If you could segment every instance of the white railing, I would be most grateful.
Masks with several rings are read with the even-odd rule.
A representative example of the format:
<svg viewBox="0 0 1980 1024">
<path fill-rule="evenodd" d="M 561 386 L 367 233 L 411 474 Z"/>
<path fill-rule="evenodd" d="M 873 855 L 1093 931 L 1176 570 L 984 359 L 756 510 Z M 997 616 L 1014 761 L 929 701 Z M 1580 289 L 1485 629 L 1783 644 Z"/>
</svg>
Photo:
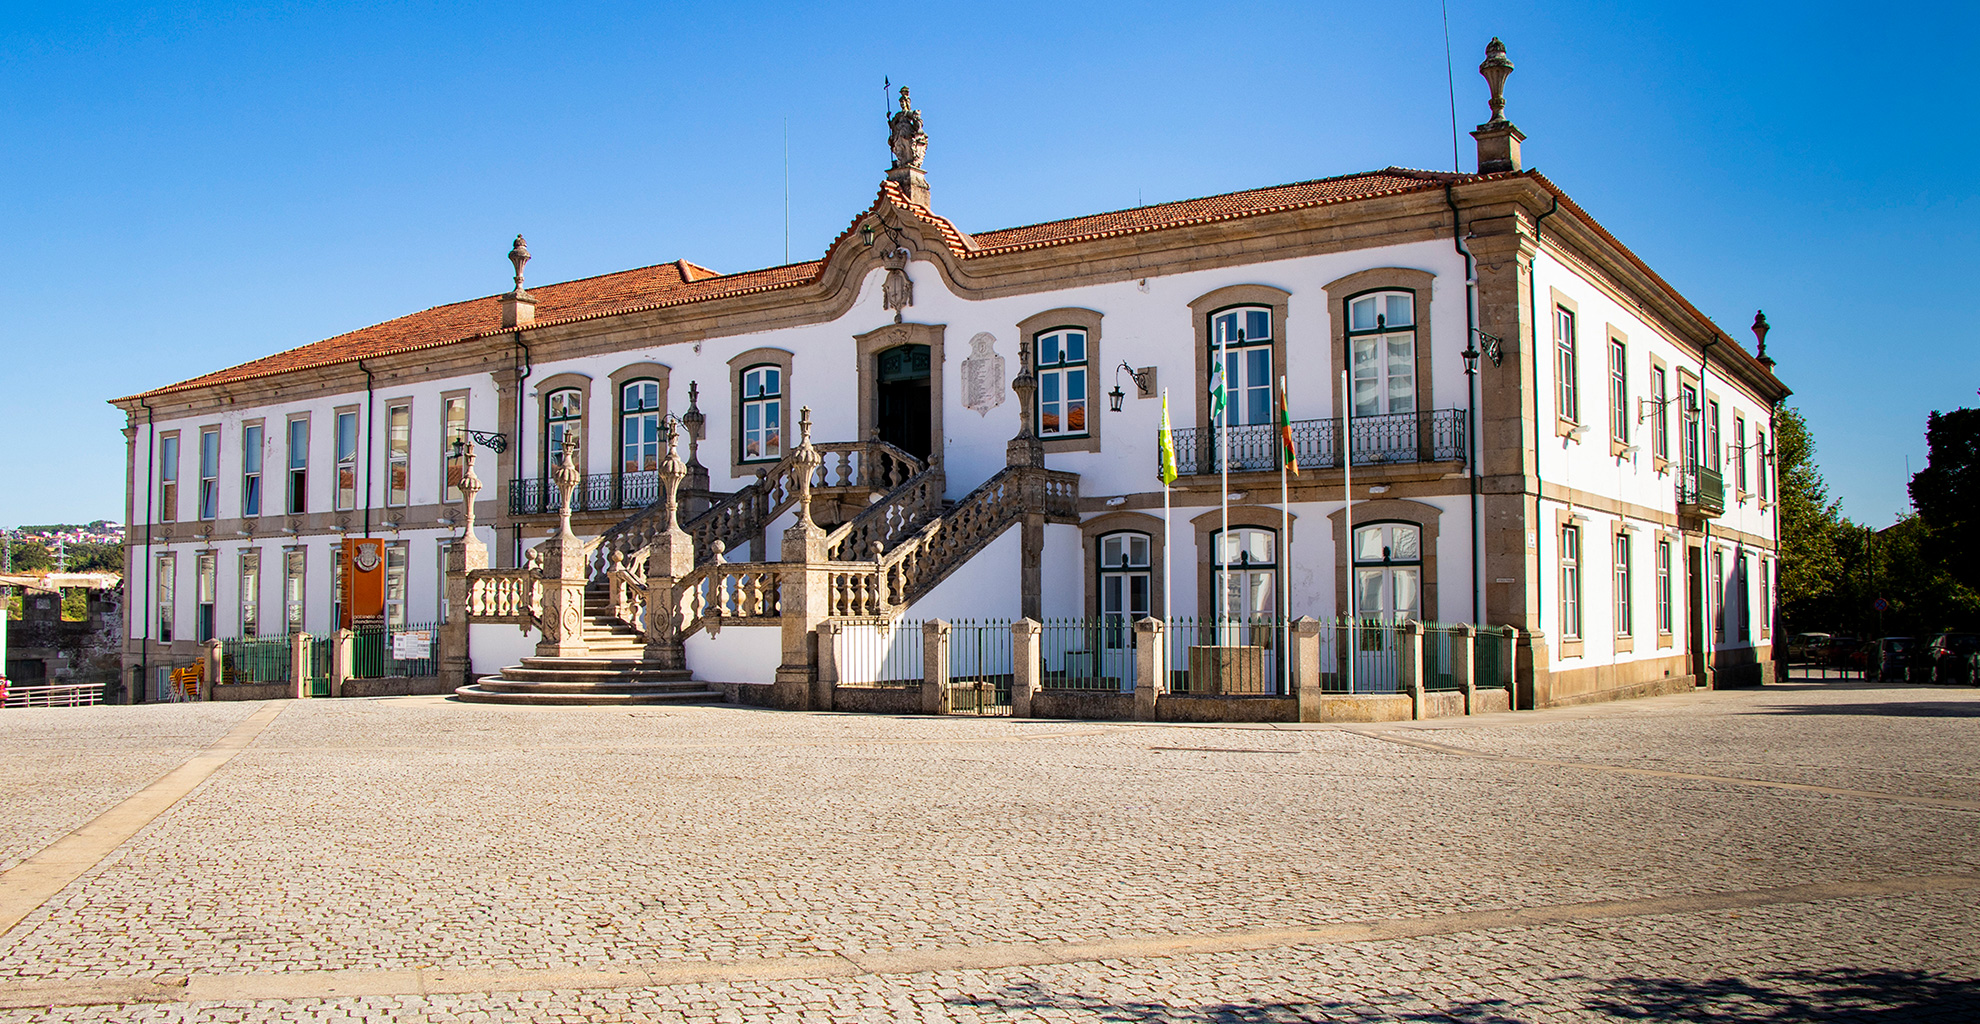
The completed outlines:
<svg viewBox="0 0 1980 1024">
<path fill-rule="evenodd" d="M 102 703 L 103 686 L 99 684 L 76 683 L 37 685 L 0 685 L 0 707 L 59 707 L 92 706 Z"/>
</svg>

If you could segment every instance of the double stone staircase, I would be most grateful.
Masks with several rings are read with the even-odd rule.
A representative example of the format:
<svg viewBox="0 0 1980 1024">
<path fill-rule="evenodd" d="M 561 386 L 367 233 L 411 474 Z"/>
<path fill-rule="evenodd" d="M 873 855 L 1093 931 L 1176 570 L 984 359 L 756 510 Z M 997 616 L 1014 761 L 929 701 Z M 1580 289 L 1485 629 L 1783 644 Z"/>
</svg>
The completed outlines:
<svg viewBox="0 0 1980 1024">
<path fill-rule="evenodd" d="M 1076 519 L 1077 476 L 1029 464 L 1008 466 L 959 501 L 945 501 L 943 469 L 878 440 L 811 446 L 808 440 L 754 482 L 680 524 L 693 546 L 693 569 L 669 587 L 660 607 L 627 599 L 628 593 L 659 595 L 646 587 L 646 551 L 667 529 L 666 498 L 607 530 L 586 552 L 587 579 L 581 630 L 586 657 L 533 657 L 456 691 L 461 700 L 521 704 L 637 704 L 720 701 L 724 695 L 692 680 L 686 668 L 664 668 L 646 658 L 651 638 L 662 635 L 677 645 L 709 621 L 780 619 L 788 605 L 782 594 L 788 562 L 727 562 L 724 554 L 760 542 L 769 524 L 797 504 L 809 509 L 813 519 L 841 520 L 823 536 L 823 609 L 813 597 L 810 617 L 895 617 L 1030 511 Z M 492 606 L 521 615 L 480 620 L 533 622 L 536 583 L 531 570 L 484 570 L 470 577 L 469 615 Z"/>
</svg>

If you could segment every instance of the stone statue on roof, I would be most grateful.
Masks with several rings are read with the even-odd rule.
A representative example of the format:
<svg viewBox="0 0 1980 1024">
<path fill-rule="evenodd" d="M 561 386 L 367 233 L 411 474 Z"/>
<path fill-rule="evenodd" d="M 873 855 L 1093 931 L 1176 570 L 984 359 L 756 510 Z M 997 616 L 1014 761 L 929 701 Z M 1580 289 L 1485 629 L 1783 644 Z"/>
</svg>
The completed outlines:
<svg viewBox="0 0 1980 1024">
<path fill-rule="evenodd" d="M 929 138 L 925 133 L 921 113 L 911 107 L 908 86 L 901 86 L 899 98 L 900 110 L 889 117 L 890 133 L 889 145 L 895 157 L 892 170 L 921 170 Z"/>
</svg>

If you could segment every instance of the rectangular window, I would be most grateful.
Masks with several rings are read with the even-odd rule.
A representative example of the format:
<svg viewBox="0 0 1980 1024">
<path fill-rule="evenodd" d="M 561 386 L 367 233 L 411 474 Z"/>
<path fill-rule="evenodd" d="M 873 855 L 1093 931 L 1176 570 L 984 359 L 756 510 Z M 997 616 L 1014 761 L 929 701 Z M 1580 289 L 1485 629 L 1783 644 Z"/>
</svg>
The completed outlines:
<svg viewBox="0 0 1980 1024">
<path fill-rule="evenodd" d="M 460 485 L 465 466 L 463 450 L 468 441 L 468 398 L 463 395 L 444 398 L 442 410 L 442 444 L 443 478 L 445 482 L 444 502 L 451 503 L 464 500 Z"/>
<path fill-rule="evenodd" d="M 179 436 L 175 433 L 159 438 L 158 499 L 158 519 L 162 522 L 176 522 L 178 509 L 177 486 L 179 475 Z"/>
<path fill-rule="evenodd" d="M 1088 396 L 1087 335 L 1085 331 L 1067 329 L 1042 333 L 1036 337 L 1035 353 L 1038 387 L 1038 422 L 1040 436 L 1065 436 L 1084 435 L 1088 432 L 1087 417 Z"/>
<path fill-rule="evenodd" d="M 218 475 L 220 451 L 220 433 L 218 427 L 202 429 L 200 438 L 199 477 L 199 520 L 215 520 L 218 516 Z"/>
<path fill-rule="evenodd" d="M 1628 396 L 1625 343 L 1618 339 L 1611 339 L 1609 352 L 1610 370 L 1610 422 L 1612 439 L 1621 443 L 1628 443 Z"/>
<path fill-rule="evenodd" d="M 1560 558 L 1562 630 L 1563 639 L 1578 639 L 1582 636 L 1581 623 L 1581 584 L 1579 570 L 1579 527 L 1568 525 L 1561 528 L 1561 553 Z"/>
<path fill-rule="evenodd" d="M 1755 449 L 1756 455 L 1755 466 L 1758 497 L 1764 502 L 1769 499 L 1769 474 L 1771 455 L 1767 447 L 1767 438 L 1764 432 L 1756 431 L 1755 440 Z"/>
<path fill-rule="evenodd" d="M 1742 494 L 1748 491 L 1746 436 L 1746 423 L 1743 416 L 1736 415 L 1734 419 L 1734 429 L 1733 446 L 1736 460 L 1734 465 L 1735 487 L 1737 493 Z"/>
<path fill-rule="evenodd" d="M 309 422 L 307 418 L 297 418 L 289 421 L 287 427 L 287 481 L 286 512 L 291 515 L 299 515 L 307 512 L 307 477 L 309 446 Z"/>
<path fill-rule="evenodd" d="M 782 458 L 781 429 L 783 401 L 782 370 L 778 367 L 765 365 L 748 368 L 743 374 L 742 419 L 742 461 L 775 461 Z"/>
<path fill-rule="evenodd" d="M 336 488 L 334 498 L 334 509 L 340 511 L 355 509 L 357 492 L 358 413 L 354 410 L 337 412 L 335 419 L 335 458 Z"/>
<path fill-rule="evenodd" d="M 385 605 L 385 616 L 388 627 L 401 628 L 407 624 L 407 581 L 409 552 L 407 542 L 402 541 L 386 545 Z"/>
<path fill-rule="evenodd" d="M 217 576 L 216 555 L 210 551 L 198 554 L 196 561 L 196 621 L 197 640 L 202 643 L 215 637 L 216 621 Z"/>
<path fill-rule="evenodd" d="M 1633 619 L 1631 545 L 1629 535 L 1625 533 L 1615 536 L 1615 633 L 1620 636 L 1633 635 Z"/>
<path fill-rule="evenodd" d="M 1688 472 L 1701 466 L 1701 441 L 1699 427 L 1700 410 L 1696 388 L 1692 384 L 1680 383 L 1680 411 L 1681 449 L 1684 469 Z"/>
<path fill-rule="evenodd" d="M 240 615 L 240 638 L 252 638 L 259 635 L 260 559 L 258 550 L 245 549 L 240 552 L 239 573 Z"/>
<path fill-rule="evenodd" d="M 1750 642 L 1752 636 L 1750 590 L 1748 568 L 1750 557 L 1743 554 L 1735 558 L 1734 600 L 1737 623 L 1738 640 L 1742 642 Z"/>
<path fill-rule="evenodd" d="M 409 402 L 387 406 L 387 506 L 406 506 L 409 496 L 409 475 L 411 408 Z"/>
<path fill-rule="evenodd" d="M 1555 312 L 1555 331 L 1557 346 L 1557 410 L 1559 418 L 1578 423 L 1578 391 L 1576 381 L 1576 349 L 1574 312 L 1558 306 Z"/>
<path fill-rule="evenodd" d="M 1721 448 L 1720 413 L 1720 402 L 1710 399 L 1707 404 L 1706 439 L 1706 449 L 1707 463 L 1715 472 L 1723 469 L 1723 453 Z"/>
<path fill-rule="evenodd" d="M 283 593 L 285 629 L 290 633 L 301 632 L 304 628 L 304 618 L 306 591 L 306 565 L 305 550 L 301 548 L 289 548 L 284 550 L 284 570 Z"/>
<path fill-rule="evenodd" d="M 1348 302 L 1347 337 L 1350 350 L 1353 415 L 1362 416 L 1407 413 L 1416 411 L 1416 334 L 1414 328 L 1415 295 L 1394 290 L 1355 297 Z"/>
<path fill-rule="evenodd" d="M 1670 454 L 1668 427 L 1668 390 L 1667 371 L 1662 367 L 1652 367 L 1652 400 L 1655 404 L 1652 416 L 1653 430 L 1653 456 L 1669 461 Z"/>
<path fill-rule="evenodd" d="M 330 551 L 330 558 L 332 571 L 330 584 L 331 630 L 349 627 L 345 617 L 344 602 L 346 571 L 345 558 L 343 552 L 333 545 Z"/>
<path fill-rule="evenodd" d="M 455 542 L 449 538 L 442 538 L 436 543 L 437 566 L 436 609 L 434 619 L 437 623 L 444 624 L 449 621 L 448 602 L 448 591 L 449 575 L 452 550 Z"/>
<path fill-rule="evenodd" d="M 1763 637 L 1770 635 L 1773 616 L 1771 569 L 1770 561 L 1764 557 L 1759 560 L 1759 601 L 1760 613 L 1759 620 L 1760 632 Z"/>
<path fill-rule="evenodd" d="M 242 492 L 241 496 L 242 516 L 247 517 L 259 516 L 261 509 L 261 497 L 263 454 L 263 425 L 256 423 L 244 427 L 242 437 Z"/>
<path fill-rule="evenodd" d="M 160 642 L 171 642 L 174 638 L 174 612 L 176 555 L 163 554 L 157 557 L 155 569 L 156 639 Z"/>
<path fill-rule="evenodd" d="M 1673 630 L 1672 549 L 1671 541 L 1661 539 L 1656 546 L 1656 574 L 1657 630 L 1659 634 L 1670 634 Z"/>
<path fill-rule="evenodd" d="M 1727 636 L 1725 617 L 1726 576 L 1723 550 L 1715 550 L 1711 557 L 1711 566 L 1712 584 L 1711 591 L 1707 596 L 1707 602 L 1713 613 L 1713 632 L 1717 641 L 1724 642 Z"/>
</svg>

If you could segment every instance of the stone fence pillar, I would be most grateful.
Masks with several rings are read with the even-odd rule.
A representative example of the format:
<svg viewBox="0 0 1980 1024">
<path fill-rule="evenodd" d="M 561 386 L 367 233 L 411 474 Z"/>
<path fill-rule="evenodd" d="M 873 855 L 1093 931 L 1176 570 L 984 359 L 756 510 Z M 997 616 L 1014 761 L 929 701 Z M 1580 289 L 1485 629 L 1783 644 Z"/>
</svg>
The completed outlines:
<svg viewBox="0 0 1980 1024">
<path fill-rule="evenodd" d="M 340 628 L 333 633 L 332 642 L 331 697 L 342 697 L 345 683 L 354 676 L 354 632 L 347 628 Z"/>
<path fill-rule="evenodd" d="M 1399 686 L 1412 697 L 1412 719 L 1420 720 L 1426 717 L 1422 654 L 1424 627 L 1421 621 L 1409 620 L 1402 624 L 1397 633 Z"/>
<path fill-rule="evenodd" d="M 1453 629 L 1453 674 L 1464 695 L 1464 712 L 1467 716 L 1477 713 L 1475 698 L 1475 648 L 1476 628 L 1469 624 L 1460 624 Z"/>
<path fill-rule="evenodd" d="M 1167 690 L 1167 666 L 1164 621 L 1150 617 L 1146 617 L 1134 623 L 1136 673 L 1134 695 L 1134 716 L 1136 720 L 1151 721 L 1156 720 L 1158 696 Z"/>
<path fill-rule="evenodd" d="M 1032 717 L 1032 699 L 1041 686 L 1041 622 L 1030 618 L 1022 618 L 1012 624 L 1013 682 L 1011 698 L 1013 717 Z"/>
<path fill-rule="evenodd" d="M 923 623 L 923 660 L 922 711 L 928 714 L 943 714 L 949 711 L 948 700 L 949 666 L 948 649 L 950 625 L 946 620 L 935 619 Z"/>
<path fill-rule="evenodd" d="M 820 622 L 816 628 L 817 658 L 817 677 L 814 687 L 812 705 L 813 710 L 831 711 L 835 709 L 835 691 L 839 678 L 837 663 L 837 640 L 842 630 L 842 624 L 837 620 L 827 619 Z"/>
<path fill-rule="evenodd" d="M 210 701 L 214 699 L 214 687 L 221 681 L 224 664 L 221 641 L 216 638 L 205 641 L 203 645 L 203 656 L 205 680 L 199 691 L 199 700 Z"/>
<path fill-rule="evenodd" d="M 1291 654 L 1293 686 L 1299 722 L 1319 722 L 1322 712 L 1319 653 L 1321 624 L 1310 616 L 1302 616 L 1291 622 L 1292 642 Z"/>
<path fill-rule="evenodd" d="M 289 635 L 289 663 L 290 697 L 298 699 L 310 697 L 309 679 L 310 657 L 312 637 L 306 632 L 297 631 Z"/>
</svg>

